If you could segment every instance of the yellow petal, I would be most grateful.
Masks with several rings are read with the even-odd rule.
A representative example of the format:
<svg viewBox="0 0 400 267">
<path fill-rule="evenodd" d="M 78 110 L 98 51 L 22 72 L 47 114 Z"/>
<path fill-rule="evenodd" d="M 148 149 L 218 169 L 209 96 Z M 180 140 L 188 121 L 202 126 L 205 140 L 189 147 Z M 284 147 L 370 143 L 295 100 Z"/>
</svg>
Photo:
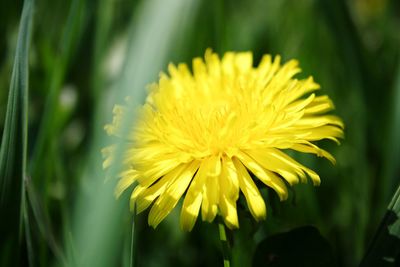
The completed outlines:
<svg viewBox="0 0 400 267">
<path fill-rule="evenodd" d="M 221 174 L 219 177 L 219 186 L 220 190 L 219 201 L 219 205 L 222 217 L 224 220 L 226 225 L 231 229 L 238 228 L 239 224 L 238 219 L 236 207 L 236 202 L 239 196 L 239 187 L 237 173 L 235 168 L 231 159 L 224 159 L 223 161 Z"/>
<path fill-rule="evenodd" d="M 185 198 L 186 202 L 184 202 L 184 206 L 181 211 L 181 215 L 180 220 L 181 228 L 185 231 L 191 231 L 197 219 L 201 205 L 202 201 L 202 194 L 200 191 L 199 193 L 190 198 L 189 199 L 187 195 Z"/>
<path fill-rule="evenodd" d="M 218 181 L 217 177 L 207 177 L 205 185 L 203 187 L 203 198 L 201 210 L 202 212 L 202 217 L 203 221 L 205 221 L 212 222 L 217 214 L 218 210 L 219 194 L 219 188 Z"/>
<path fill-rule="evenodd" d="M 135 181 L 139 176 L 139 175 L 137 171 L 135 170 L 130 166 L 124 170 L 119 173 L 118 173 L 117 177 L 122 177 L 131 176 L 135 177 Z"/>
<path fill-rule="evenodd" d="M 285 111 L 290 113 L 291 112 L 298 112 L 302 110 L 312 102 L 315 98 L 315 94 L 311 94 L 308 98 L 299 100 L 292 103 L 285 108 Z"/>
<path fill-rule="evenodd" d="M 281 201 L 286 200 L 288 196 L 288 192 L 286 186 L 282 180 L 271 172 L 266 170 L 260 166 L 257 162 L 246 154 L 240 151 L 236 154 L 236 155 L 239 160 L 259 179 L 265 184 L 275 190 L 275 191 L 278 195 Z"/>
<path fill-rule="evenodd" d="M 196 79 L 200 79 L 206 75 L 206 70 L 207 72 L 206 66 L 201 58 L 194 58 L 193 61 L 192 66 L 193 64 L 193 74 Z"/>
<path fill-rule="evenodd" d="M 203 191 L 202 214 L 202 219 L 205 221 L 212 222 L 214 219 L 218 211 L 219 194 L 219 190 L 218 177 L 221 172 L 221 162 L 220 158 L 216 156 L 212 156 L 207 160 L 206 173 L 206 178 L 205 183 L 203 186 Z"/>
<path fill-rule="evenodd" d="M 140 186 L 142 185 L 137 185 L 133 191 L 130 198 L 130 210 L 133 211 L 135 210 L 136 204 L 136 200 L 140 195 L 144 190 L 145 192 L 146 187 Z"/>
<path fill-rule="evenodd" d="M 304 80 L 298 81 L 298 85 L 296 89 L 297 90 L 291 90 L 291 92 L 286 99 L 287 103 L 291 103 L 291 102 L 296 100 L 306 94 L 314 91 L 320 89 L 320 85 L 314 82 L 314 81 L 313 77 L 308 77 L 308 78 Z"/>
<path fill-rule="evenodd" d="M 303 131 L 308 134 L 305 138 L 306 140 L 311 141 L 316 141 L 324 139 L 329 139 L 334 141 L 339 144 L 339 142 L 338 138 L 343 138 L 344 134 L 343 135 L 343 130 L 336 126 L 332 125 L 326 125 L 316 128 L 307 129 L 303 130 Z"/>
<path fill-rule="evenodd" d="M 208 73 L 211 77 L 220 77 L 221 73 L 220 61 L 218 55 L 214 53 L 213 53 L 211 49 L 207 49 L 205 55 L 205 62 L 207 67 Z"/>
<path fill-rule="evenodd" d="M 324 157 L 329 160 L 332 164 L 335 164 L 336 162 L 335 158 L 328 152 L 309 142 L 304 142 L 304 144 L 300 143 L 295 144 L 291 145 L 290 149 L 305 153 L 310 153 L 315 154 L 320 157 Z"/>
<path fill-rule="evenodd" d="M 301 164 L 286 164 L 272 155 L 270 152 L 274 150 L 270 149 L 259 149 L 257 150 L 246 150 L 245 153 L 247 154 L 265 169 L 275 172 L 281 175 L 289 184 L 293 185 L 299 183 L 298 174 L 300 177 L 304 177 L 304 174 L 301 168 Z"/>
<path fill-rule="evenodd" d="M 239 73 L 245 73 L 251 69 L 252 67 L 253 61 L 253 57 L 251 52 L 244 52 L 240 53 L 237 53 L 235 59 L 235 67 L 238 69 Z"/>
<path fill-rule="evenodd" d="M 227 197 L 232 199 L 237 200 L 239 196 L 239 184 L 237 171 L 235 166 L 233 163 L 232 159 L 228 157 L 224 157 L 222 161 L 222 169 L 220 178 L 221 177 L 223 176 L 227 178 L 222 180 L 224 185 L 221 185 L 225 188 L 227 195 Z"/>
<path fill-rule="evenodd" d="M 152 207 L 149 214 L 148 221 L 149 225 L 155 228 L 170 212 L 174 208 L 184 192 L 185 192 L 188 186 L 199 166 L 199 161 L 193 161 L 189 164 L 187 166 L 182 173 L 178 175 L 173 183 L 169 185 L 165 192 L 161 194 Z"/>
<path fill-rule="evenodd" d="M 314 185 L 319 185 L 320 183 L 320 177 L 315 172 L 301 164 L 296 161 L 280 150 L 271 148 L 270 150 L 269 148 L 269 154 L 277 159 L 281 160 L 283 163 L 295 167 L 293 168 L 298 168 L 300 167 L 304 172 L 308 174 L 313 182 Z"/>
<path fill-rule="evenodd" d="M 191 231 L 194 225 L 198 215 L 202 201 L 202 195 L 203 187 L 205 183 L 207 177 L 208 163 L 206 160 L 203 160 L 196 174 L 191 183 L 184 200 L 181 212 L 181 216 L 180 221 L 182 229 L 186 231 Z"/>
<path fill-rule="evenodd" d="M 234 229 L 239 228 L 239 224 L 236 206 L 236 201 L 229 199 L 224 195 L 221 195 L 219 201 L 219 205 L 223 219 L 225 223 L 229 229 Z"/>
<path fill-rule="evenodd" d="M 238 175 L 238 179 L 241 191 L 242 191 L 246 199 L 247 204 L 252 215 L 257 221 L 266 219 L 266 208 L 265 203 L 257 187 L 245 168 L 241 162 L 237 158 L 232 158 L 233 162 L 236 168 Z"/>
<path fill-rule="evenodd" d="M 136 202 L 136 209 L 138 215 L 140 213 L 149 207 L 154 200 L 164 192 L 167 187 L 173 180 L 176 177 L 177 173 L 175 172 L 171 172 L 167 175 L 166 175 L 160 179 L 153 185 L 145 190 L 137 197 Z"/>
<path fill-rule="evenodd" d="M 134 175 L 128 175 L 121 178 L 118 182 L 116 186 L 115 191 L 114 193 L 117 198 L 131 185 L 134 183 L 138 175 L 136 174 L 132 174 Z"/>
<path fill-rule="evenodd" d="M 136 203 L 136 210 L 137 214 L 138 214 L 147 208 L 158 196 L 164 192 L 167 186 L 175 181 L 176 177 L 178 177 L 183 170 L 187 167 L 185 163 L 175 167 L 175 168 L 167 174 L 150 186 L 150 188 L 148 184 L 139 184 L 135 189 L 131 197 L 131 203 Z"/>
<path fill-rule="evenodd" d="M 233 75 L 235 74 L 234 63 L 235 54 L 232 52 L 229 52 L 225 53 L 222 59 L 222 69 L 225 75 Z"/>
<path fill-rule="evenodd" d="M 344 128 L 344 124 L 340 118 L 336 116 L 332 115 L 326 115 L 322 116 L 304 117 L 295 124 L 296 127 L 304 127 L 311 128 L 319 127 L 325 125 L 333 125 L 337 126 L 341 128 Z"/>
<path fill-rule="evenodd" d="M 324 113 L 332 110 L 334 107 L 333 103 L 328 96 L 324 95 L 322 96 L 315 97 L 315 99 L 307 106 L 305 110 L 305 114 L 309 115 L 314 115 Z"/>
<path fill-rule="evenodd" d="M 145 172 L 142 176 L 138 177 L 138 181 L 141 185 L 145 186 L 149 186 L 159 179 L 159 178 L 177 168 L 180 163 L 179 161 L 174 160 L 170 159 L 172 160 L 166 160 L 153 165 L 151 169 L 149 166 L 149 170 Z"/>
<path fill-rule="evenodd" d="M 312 181 L 314 186 L 319 186 L 321 182 L 320 178 L 318 174 L 312 170 L 306 167 L 304 167 L 304 168 L 306 172 L 310 177 Z"/>
</svg>

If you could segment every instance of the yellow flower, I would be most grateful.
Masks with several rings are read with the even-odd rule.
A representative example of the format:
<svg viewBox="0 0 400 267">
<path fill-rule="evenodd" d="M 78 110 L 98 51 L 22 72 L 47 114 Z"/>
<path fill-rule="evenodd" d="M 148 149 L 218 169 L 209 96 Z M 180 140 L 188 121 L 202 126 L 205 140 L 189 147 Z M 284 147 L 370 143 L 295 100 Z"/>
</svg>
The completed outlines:
<svg viewBox="0 0 400 267">
<path fill-rule="evenodd" d="M 301 81 L 292 77 L 300 71 L 297 61 L 292 60 L 281 66 L 279 55 L 273 61 L 270 55 L 265 55 L 257 67 L 253 67 L 252 52 L 227 52 L 220 61 L 217 54 L 207 49 L 204 62 L 201 58 L 193 59 L 192 73 L 186 64 L 168 65 L 168 74 L 161 73 L 159 82 L 150 86 L 149 94 L 144 105 L 140 107 L 135 123 L 128 135 L 123 158 L 124 166 L 115 192 L 118 196 L 133 183 L 137 183 L 131 196 L 131 207 L 136 206 L 138 214 L 152 205 L 148 217 L 149 224 L 155 227 L 167 216 L 185 193 L 181 213 L 181 225 L 184 230 L 192 230 L 201 208 L 202 219 L 211 223 L 219 212 L 228 228 L 239 228 L 236 204 L 241 191 L 254 218 L 258 221 L 266 218 L 266 205 L 255 183 L 256 178 L 275 191 L 282 201 L 288 198 L 287 184 L 291 185 L 301 182 L 307 182 L 307 174 L 315 186 L 321 183 L 317 173 L 294 160 L 283 151 L 289 149 L 324 157 L 334 163 L 334 157 L 311 142 L 327 138 L 336 141 L 343 136 L 343 124 L 339 117 L 325 114 L 335 107 L 327 95 L 317 96 L 312 92 L 321 87 L 310 77 Z M 115 106 L 113 123 L 105 127 L 108 134 L 121 137 L 121 122 L 125 116 L 133 117 L 124 106 Z M 103 150 L 106 159 L 104 163 L 105 168 L 112 164 L 114 146 Z"/>
</svg>

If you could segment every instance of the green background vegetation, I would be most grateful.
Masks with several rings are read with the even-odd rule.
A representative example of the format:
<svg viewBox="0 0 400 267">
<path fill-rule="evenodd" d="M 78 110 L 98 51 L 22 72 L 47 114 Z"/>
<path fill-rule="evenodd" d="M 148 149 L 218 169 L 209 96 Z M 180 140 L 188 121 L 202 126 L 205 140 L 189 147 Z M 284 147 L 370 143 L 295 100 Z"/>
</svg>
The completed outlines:
<svg viewBox="0 0 400 267">
<path fill-rule="evenodd" d="M 137 216 L 132 239 L 132 215 L 128 210 L 129 192 L 116 202 L 112 194 L 115 181 L 105 182 L 100 148 L 116 141 L 106 136 L 103 126 L 112 120 L 112 106 L 130 95 L 136 104 L 144 100 L 146 84 L 157 80 L 159 72 L 166 69 L 168 62 L 191 62 L 192 57 L 201 56 L 208 47 L 221 54 L 230 50 L 253 50 L 256 64 L 263 54 L 281 55 L 284 60 L 297 58 L 303 70 L 302 76 L 312 75 L 336 104 L 335 113 L 342 117 L 346 126 L 345 139 L 340 146 L 327 142 L 320 143 L 336 157 L 338 165 L 332 166 L 327 160 L 301 155 L 294 155 L 304 164 L 315 169 L 322 178 L 322 185 L 316 189 L 310 184 L 294 186 L 289 201 L 281 203 L 266 188 L 262 189 L 268 204 L 268 220 L 257 226 L 253 225 L 244 211 L 240 230 L 234 233 L 233 261 L 243 266 L 250 261 L 258 243 L 267 237 L 306 225 L 315 226 L 327 241 L 331 266 L 355 266 L 365 254 L 399 182 L 400 134 L 400 2 L 395 0 L 251 0 L 217 0 L 145 0 L 139 1 L 117 0 L 26 1 L 25 14 L 21 19 L 23 1 L 3 0 L 0 4 L 0 127 L 3 139 L 0 161 L 1 210 L 0 217 L 0 266 L 65 266 L 128 266 L 133 262 L 139 266 L 221 266 L 222 260 L 217 224 L 198 223 L 190 234 L 179 229 L 179 206 L 155 231 L 147 226 L 146 213 Z M 319 247 L 308 247 L 307 237 L 300 234 L 286 242 L 288 250 L 308 251 L 307 257 L 320 257 Z M 261 263 L 272 259 L 261 253 Z M 249 238 L 254 233 L 254 243 Z"/>
</svg>

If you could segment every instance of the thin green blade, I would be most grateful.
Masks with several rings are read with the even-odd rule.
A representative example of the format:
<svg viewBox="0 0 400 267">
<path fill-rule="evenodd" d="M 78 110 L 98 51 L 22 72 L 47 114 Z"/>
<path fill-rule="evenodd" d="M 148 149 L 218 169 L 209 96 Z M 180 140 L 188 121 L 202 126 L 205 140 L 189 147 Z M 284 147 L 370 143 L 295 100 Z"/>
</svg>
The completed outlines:
<svg viewBox="0 0 400 267">
<path fill-rule="evenodd" d="M 0 151 L 0 214 L 1 218 L 0 227 L 0 235 L 4 241 L 1 245 L 12 249 L 10 254 L 5 253 L 0 256 L 2 262 L 9 262 L 11 267 L 13 261 L 18 261 L 19 257 L 15 257 L 14 253 L 18 253 L 20 249 L 18 239 L 18 237 L 21 233 L 21 228 L 18 228 L 21 220 L 21 206 L 22 184 L 26 170 L 28 118 L 27 114 L 28 106 L 28 69 L 29 47 L 31 34 L 34 0 L 25 0 L 20 23 L 16 50 L 13 68 L 9 90 L 9 94 L 4 127 Z"/>
</svg>

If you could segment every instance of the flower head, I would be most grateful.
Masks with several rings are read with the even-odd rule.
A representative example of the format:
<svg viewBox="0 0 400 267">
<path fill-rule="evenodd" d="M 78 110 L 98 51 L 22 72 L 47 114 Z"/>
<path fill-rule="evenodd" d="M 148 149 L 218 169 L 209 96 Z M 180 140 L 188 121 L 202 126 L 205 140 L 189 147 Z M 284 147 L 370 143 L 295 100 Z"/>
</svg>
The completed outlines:
<svg viewBox="0 0 400 267">
<path fill-rule="evenodd" d="M 283 151 L 288 149 L 317 155 L 335 161 L 332 155 L 315 145 L 313 141 L 328 139 L 336 141 L 343 136 L 343 122 L 337 117 L 325 113 L 335 108 L 327 95 L 317 96 L 313 92 L 321 87 L 310 77 L 301 81 L 292 77 L 300 72 L 297 61 L 293 60 L 281 65 L 279 55 L 273 61 L 270 55 L 265 55 L 257 67 L 253 67 L 252 54 L 248 52 L 237 53 L 228 52 L 220 60 L 218 55 L 207 49 L 204 62 L 202 58 L 194 58 L 191 72 L 186 64 L 168 65 L 168 74 L 161 73 L 159 82 L 150 86 L 149 94 L 144 105 L 140 107 L 134 126 L 129 135 L 124 137 L 127 141 L 124 156 L 124 168 L 115 192 L 118 196 L 133 183 L 137 183 L 131 196 L 131 205 L 136 207 L 138 213 L 151 206 L 147 222 L 155 228 L 171 211 L 185 193 L 181 213 L 181 227 L 191 231 L 201 210 L 202 219 L 211 223 L 219 212 L 228 228 L 239 228 L 236 205 L 240 192 L 244 195 L 250 212 L 257 221 L 267 218 L 265 203 L 255 183 L 256 178 L 275 191 L 282 201 L 288 197 L 287 184 L 291 185 L 306 181 L 309 176 L 315 186 L 321 183 L 318 174 L 293 159 Z M 105 127 L 108 134 L 120 136 L 121 122 L 127 111 L 125 106 L 115 106 L 113 123 Z M 103 150 L 106 157 L 105 168 L 112 164 L 113 146 Z"/>
</svg>

